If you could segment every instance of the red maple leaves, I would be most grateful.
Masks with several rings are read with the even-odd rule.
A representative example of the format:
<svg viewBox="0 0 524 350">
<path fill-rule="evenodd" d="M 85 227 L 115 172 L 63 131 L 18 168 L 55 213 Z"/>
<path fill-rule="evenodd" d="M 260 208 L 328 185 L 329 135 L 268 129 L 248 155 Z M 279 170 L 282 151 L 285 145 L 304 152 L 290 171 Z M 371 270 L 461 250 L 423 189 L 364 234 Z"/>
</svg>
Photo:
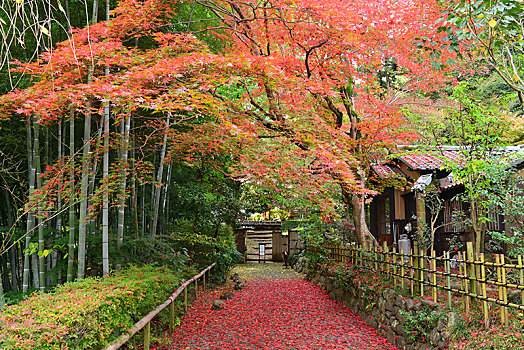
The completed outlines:
<svg viewBox="0 0 524 350">
<path fill-rule="evenodd" d="M 216 291 L 205 295 L 195 302 L 172 337 L 173 342 L 168 349 L 348 349 L 397 349 L 374 329 L 352 313 L 340 303 L 330 299 L 328 295 L 312 283 L 297 278 L 276 280 L 251 280 L 244 290 L 236 292 L 234 297 L 226 302 L 226 307 L 221 310 L 211 310 L 211 302 L 219 296 Z"/>
</svg>

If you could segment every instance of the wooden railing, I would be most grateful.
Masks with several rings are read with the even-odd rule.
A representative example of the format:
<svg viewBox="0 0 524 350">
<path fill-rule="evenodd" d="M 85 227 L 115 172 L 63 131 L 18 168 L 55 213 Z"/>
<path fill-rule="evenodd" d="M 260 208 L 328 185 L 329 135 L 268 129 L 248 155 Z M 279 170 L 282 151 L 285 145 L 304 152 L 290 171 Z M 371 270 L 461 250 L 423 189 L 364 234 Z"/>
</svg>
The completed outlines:
<svg viewBox="0 0 524 350">
<path fill-rule="evenodd" d="M 454 307 L 452 296 L 457 296 L 465 311 L 469 312 L 472 307 L 478 307 L 482 309 L 484 324 L 488 327 L 490 310 L 497 306 L 500 316 L 501 323 L 507 325 L 509 321 L 508 308 L 524 311 L 524 270 L 523 257 L 519 255 L 517 264 L 508 264 L 503 254 L 493 254 L 493 261 L 488 261 L 483 253 L 475 256 L 472 243 L 467 241 L 466 252 L 457 251 L 453 258 L 448 252 L 438 258 L 433 250 L 429 256 L 415 244 L 409 252 L 397 252 L 395 248 L 390 250 L 387 246 L 373 248 L 368 250 L 352 244 L 327 244 L 322 249 L 307 247 L 311 253 L 322 253 L 335 261 L 345 263 L 376 272 L 392 279 L 395 284 L 410 290 L 412 296 L 424 297 L 425 293 L 431 293 L 431 298 L 435 303 L 439 302 L 437 290 L 445 291 L 445 302 L 450 309 Z M 508 289 L 520 291 L 518 298 L 519 302 L 508 302 Z"/>
<path fill-rule="evenodd" d="M 163 311 L 166 307 L 170 306 L 169 330 L 173 331 L 175 324 L 175 314 L 174 301 L 183 291 L 184 295 L 184 308 L 187 313 L 188 301 L 188 288 L 191 283 L 195 282 L 195 297 L 198 298 L 198 280 L 201 276 L 203 279 L 203 289 L 206 289 L 206 272 L 209 278 L 209 272 L 217 263 L 213 263 L 197 274 L 190 279 L 185 281 L 165 302 L 149 313 L 131 327 L 127 334 L 122 335 L 111 344 L 104 349 L 107 350 L 113 350 L 118 349 L 126 343 L 131 337 L 144 328 L 144 350 L 149 350 L 150 348 L 151 334 L 150 323 L 156 315 Z"/>
</svg>

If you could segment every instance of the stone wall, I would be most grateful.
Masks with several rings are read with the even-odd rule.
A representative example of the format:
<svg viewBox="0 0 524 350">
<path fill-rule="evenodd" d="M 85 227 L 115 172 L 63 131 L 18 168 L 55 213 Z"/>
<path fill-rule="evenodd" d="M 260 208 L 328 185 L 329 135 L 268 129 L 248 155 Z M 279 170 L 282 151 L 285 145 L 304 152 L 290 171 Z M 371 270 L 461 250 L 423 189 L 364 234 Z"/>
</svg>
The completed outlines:
<svg viewBox="0 0 524 350">
<path fill-rule="evenodd" d="M 343 303 L 356 315 L 360 316 L 364 321 L 378 330 L 383 331 L 390 343 L 395 344 L 400 349 L 425 349 L 429 350 L 446 349 L 450 335 L 449 331 L 458 323 L 459 316 L 454 312 L 445 313 L 440 305 L 426 300 L 415 300 L 407 298 L 390 288 L 363 291 L 359 286 L 350 283 L 349 287 L 344 288 L 340 286 L 338 281 L 325 269 L 311 266 L 306 258 L 301 257 L 294 266 L 295 270 L 306 275 L 306 278 L 328 292 L 331 298 Z M 425 330 L 424 334 L 414 335 L 411 331 L 418 325 Z M 431 315 L 430 320 L 420 315 Z"/>
</svg>

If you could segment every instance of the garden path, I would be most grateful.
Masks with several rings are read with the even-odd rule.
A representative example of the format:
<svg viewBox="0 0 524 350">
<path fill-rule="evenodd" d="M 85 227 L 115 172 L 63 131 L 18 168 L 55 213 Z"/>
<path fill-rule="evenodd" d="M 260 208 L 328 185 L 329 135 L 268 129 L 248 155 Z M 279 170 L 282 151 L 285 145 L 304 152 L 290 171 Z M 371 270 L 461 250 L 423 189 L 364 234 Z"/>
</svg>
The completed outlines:
<svg viewBox="0 0 524 350">
<path fill-rule="evenodd" d="M 241 279 L 247 281 L 244 290 L 234 291 L 234 296 L 225 302 L 225 308 L 221 310 L 212 310 L 211 305 L 225 290 L 217 289 L 201 293 L 199 299 L 193 302 L 188 312 L 181 320 L 181 325 L 170 338 L 170 344 L 161 349 L 323 349 L 396 349 L 385 338 L 340 303 L 330 299 L 328 295 L 313 283 L 304 280 L 302 276 L 292 270 L 283 268 L 281 264 L 269 263 L 265 264 L 250 264 L 237 266 L 234 271 L 240 275 Z"/>
</svg>

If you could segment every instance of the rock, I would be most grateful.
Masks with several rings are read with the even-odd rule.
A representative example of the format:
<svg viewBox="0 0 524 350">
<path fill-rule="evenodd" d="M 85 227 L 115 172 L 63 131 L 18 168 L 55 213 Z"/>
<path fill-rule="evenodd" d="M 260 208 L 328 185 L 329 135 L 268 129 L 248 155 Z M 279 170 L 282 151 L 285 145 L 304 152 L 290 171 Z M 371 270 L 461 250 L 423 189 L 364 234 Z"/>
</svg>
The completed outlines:
<svg viewBox="0 0 524 350">
<path fill-rule="evenodd" d="M 395 332 L 399 335 L 404 336 L 402 337 L 407 336 L 407 333 L 404 328 L 402 324 L 400 323 L 394 327 Z"/>
<path fill-rule="evenodd" d="M 397 295 L 395 299 L 395 305 L 402 309 L 405 308 L 406 304 L 406 301 L 405 301 L 403 296 L 401 295 Z"/>
<path fill-rule="evenodd" d="M 395 333 L 392 329 L 388 329 L 387 332 L 386 337 L 388 341 L 392 344 L 394 344 L 396 343 L 396 339 L 397 337 Z"/>
<path fill-rule="evenodd" d="M 439 332 L 437 328 L 435 328 L 429 333 L 428 338 L 433 345 L 437 345 L 441 340 L 442 339 Z"/>
<path fill-rule="evenodd" d="M 390 301 L 386 301 L 385 306 L 385 310 L 388 311 L 393 312 L 394 310 L 394 306 L 392 302 Z"/>
<path fill-rule="evenodd" d="M 387 300 L 390 300 L 394 295 L 395 297 L 396 293 L 393 289 L 387 288 L 385 288 L 382 293 L 383 297 Z"/>
<path fill-rule="evenodd" d="M 397 348 L 401 349 L 405 348 L 407 344 L 405 338 L 400 336 L 397 339 L 396 343 L 397 347 Z"/>
<path fill-rule="evenodd" d="M 229 292 L 222 294 L 220 297 L 221 300 L 228 300 L 234 297 L 234 293 Z"/>
<path fill-rule="evenodd" d="M 238 274 L 239 273 L 235 273 L 230 276 L 231 280 L 233 280 L 235 282 L 239 281 L 240 277 Z"/>
<path fill-rule="evenodd" d="M 431 343 L 427 343 L 423 344 L 417 349 L 422 350 L 433 350 L 433 345 L 432 347 Z"/>
<path fill-rule="evenodd" d="M 507 292 L 507 296 L 508 302 L 510 302 L 519 305 L 521 302 L 521 291 L 519 290 L 508 290 Z"/>
<path fill-rule="evenodd" d="M 448 313 L 447 322 L 447 328 L 450 329 L 454 328 L 458 323 L 460 320 L 460 316 L 457 314 L 453 312 L 449 312 L 451 313 Z"/>
<path fill-rule="evenodd" d="M 438 349 L 447 349 L 448 347 L 448 345 L 446 341 L 443 340 L 439 342 L 438 345 Z"/>
<path fill-rule="evenodd" d="M 225 302 L 222 300 L 215 300 L 212 304 L 212 309 L 215 310 L 220 310 L 224 308 L 225 306 Z"/>
<path fill-rule="evenodd" d="M 234 289 L 236 290 L 240 290 L 244 289 L 245 286 L 243 282 L 239 281 L 235 284 Z"/>
<path fill-rule="evenodd" d="M 413 300 L 411 299 L 406 299 L 406 309 L 409 311 L 413 310 L 415 306 L 415 304 Z"/>
</svg>

